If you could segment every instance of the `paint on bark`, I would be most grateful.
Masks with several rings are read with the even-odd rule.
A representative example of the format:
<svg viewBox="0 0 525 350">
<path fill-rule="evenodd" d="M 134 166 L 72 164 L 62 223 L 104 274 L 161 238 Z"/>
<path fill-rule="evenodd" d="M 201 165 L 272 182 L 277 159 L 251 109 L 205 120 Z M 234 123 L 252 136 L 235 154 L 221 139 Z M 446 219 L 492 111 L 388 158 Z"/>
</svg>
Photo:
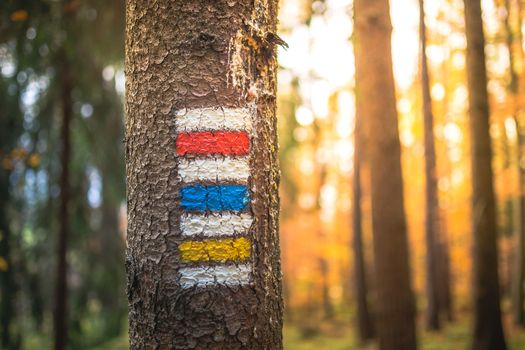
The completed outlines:
<svg viewBox="0 0 525 350">
<path fill-rule="evenodd" d="M 131 0 L 127 4 L 126 81 L 126 131 L 128 198 L 128 249 L 127 253 L 130 344 L 132 349 L 166 348 L 183 349 L 282 349 L 282 315 L 281 282 L 278 241 L 278 174 L 275 105 L 275 81 L 276 77 L 275 42 L 277 2 L 273 0 L 246 2 L 231 0 L 185 2 L 164 0 L 153 3 Z"/>
</svg>

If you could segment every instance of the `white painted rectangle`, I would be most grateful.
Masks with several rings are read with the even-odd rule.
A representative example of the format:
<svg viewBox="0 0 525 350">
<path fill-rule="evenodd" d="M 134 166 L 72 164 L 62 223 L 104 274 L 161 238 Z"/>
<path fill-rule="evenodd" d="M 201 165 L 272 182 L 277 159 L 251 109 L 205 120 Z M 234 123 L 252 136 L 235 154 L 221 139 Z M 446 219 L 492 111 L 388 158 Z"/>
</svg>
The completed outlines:
<svg viewBox="0 0 525 350">
<path fill-rule="evenodd" d="M 212 212 L 207 214 L 198 214 L 184 213 L 181 217 L 180 227 L 183 236 L 196 236 L 201 235 L 207 237 L 230 236 L 237 234 L 246 234 L 252 225 L 253 219 L 252 215 L 248 213 L 216 212 Z"/>
<path fill-rule="evenodd" d="M 180 284 L 182 288 L 189 288 L 197 286 L 218 285 L 225 285 L 229 286 L 238 285 L 245 285 L 250 283 L 250 277 L 252 268 L 250 264 L 243 264 L 239 265 L 215 266 L 194 267 L 179 268 L 180 278 Z"/>
<path fill-rule="evenodd" d="M 207 108 L 184 109 L 176 112 L 175 119 L 177 132 L 187 132 L 210 131 L 218 130 L 241 131 L 247 131 L 249 134 L 252 130 L 252 113 L 249 108 L 224 108 L 209 107 Z"/>
<path fill-rule="evenodd" d="M 249 157 L 231 157 L 217 156 L 219 157 L 194 158 L 178 157 L 178 174 L 182 181 L 182 182 L 209 181 L 234 181 L 244 183 L 246 183 L 250 174 Z"/>
</svg>

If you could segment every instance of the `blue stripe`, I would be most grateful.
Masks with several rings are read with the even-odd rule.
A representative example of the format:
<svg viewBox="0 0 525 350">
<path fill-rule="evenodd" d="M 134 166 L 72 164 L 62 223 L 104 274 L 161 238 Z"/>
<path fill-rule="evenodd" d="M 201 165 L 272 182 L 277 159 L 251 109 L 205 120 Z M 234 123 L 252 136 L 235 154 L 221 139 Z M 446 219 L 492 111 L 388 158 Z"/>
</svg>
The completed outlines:
<svg viewBox="0 0 525 350">
<path fill-rule="evenodd" d="M 188 211 L 211 211 L 230 210 L 239 211 L 247 207 L 250 200 L 247 186 L 241 185 L 203 185 L 197 184 L 195 185 L 187 186 L 180 188 L 181 203 L 181 207 Z"/>
</svg>

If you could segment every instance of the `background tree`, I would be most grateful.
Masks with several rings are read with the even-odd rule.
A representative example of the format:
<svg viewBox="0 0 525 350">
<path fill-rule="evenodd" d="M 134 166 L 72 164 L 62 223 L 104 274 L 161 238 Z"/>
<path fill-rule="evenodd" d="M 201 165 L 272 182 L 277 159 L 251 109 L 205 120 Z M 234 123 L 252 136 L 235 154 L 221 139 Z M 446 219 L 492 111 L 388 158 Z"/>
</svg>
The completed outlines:
<svg viewBox="0 0 525 350">
<path fill-rule="evenodd" d="M 356 99 L 356 109 L 354 132 L 354 166 L 352 184 L 353 193 L 352 220 L 352 230 L 353 234 L 352 241 L 352 251 L 354 255 L 354 269 L 355 301 L 357 308 L 357 318 L 358 334 L 361 341 L 371 340 L 374 336 L 374 329 L 368 299 L 369 293 L 366 276 L 366 264 L 364 255 L 362 221 L 361 192 L 362 194 L 361 183 L 362 131 L 360 116 L 359 99 Z"/>
<path fill-rule="evenodd" d="M 435 146 L 434 135 L 434 124 L 432 110 L 432 103 L 430 91 L 430 80 L 426 52 L 427 44 L 425 20 L 424 0 L 419 0 L 420 26 L 420 48 L 422 99 L 423 109 L 425 148 L 425 177 L 426 181 L 425 196 L 426 200 L 425 217 L 426 261 L 426 297 L 427 301 L 426 312 L 426 325 L 428 329 L 436 330 L 440 328 L 439 310 L 438 275 L 438 270 L 437 261 L 439 257 L 438 252 L 439 247 L 437 242 L 439 233 L 439 211 L 437 187 L 437 176 Z"/>
<path fill-rule="evenodd" d="M 10 324 L 11 344 L 8 349 L 27 348 L 34 341 L 41 347 L 52 348 L 53 330 L 46 322 L 55 314 L 55 282 L 49 278 L 56 272 L 55 237 L 59 227 L 59 195 L 62 94 L 60 52 L 65 52 L 73 69 L 71 144 L 75 151 L 69 162 L 71 193 L 68 218 L 71 231 L 68 253 L 70 264 L 67 273 L 69 316 L 65 326 L 69 330 L 68 340 L 72 348 L 92 347 L 121 332 L 126 312 L 124 289 L 123 237 L 119 228 L 119 211 L 124 199 L 121 92 L 118 88 L 119 59 L 123 54 L 123 41 L 123 1 L 69 2 L 66 7 L 62 2 L 34 1 L 1 3 L 0 48 L 2 64 L 1 86 L 5 89 L 2 95 L 6 102 L 1 104 L 2 115 L 6 115 L 8 137 L 1 139 L 9 144 L 2 148 L 2 162 L 7 155 L 11 161 L 7 187 L 1 187 L 9 192 L 9 204 L 0 206 L 0 211 L 5 211 L 11 235 L 4 243 L 9 243 L 13 260 L 11 272 L 15 295 L 5 300 L 13 312 Z M 65 12 L 71 17 L 66 35 L 63 29 L 62 17 Z M 113 28 L 111 37 L 107 35 L 108 28 Z M 98 176 L 103 168 L 104 177 Z"/>
<path fill-rule="evenodd" d="M 473 279 L 474 327 L 472 349 L 476 350 L 493 349 L 506 349 L 501 320 L 499 283 L 498 274 L 498 252 L 496 224 L 495 202 L 493 188 L 493 177 L 491 165 L 492 158 L 491 141 L 489 133 L 489 110 L 487 88 L 487 77 L 484 52 L 485 44 L 481 12 L 481 4 L 479 0 L 464 0 L 467 46 L 467 71 L 469 95 L 469 107 L 471 138 L 472 186 L 472 229 L 474 237 Z"/>
<path fill-rule="evenodd" d="M 356 60 L 356 93 L 361 102 L 361 112 L 367 134 L 367 148 L 370 165 L 372 196 L 372 214 L 377 296 L 377 327 L 380 349 L 416 349 L 415 314 L 415 305 L 411 287 L 401 168 L 395 92 L 391 58 L 391 26 L 388 0 L 357 0 L 355 4 Z"/>
<path fill-rule="evenodd" d="M 60 96 L 62 101 L 61 110 L 62 114 L 61 137 L 61 164 L 60 187 L 60 206 L 58 214 L 59 218 L 59 230 L 57 240 L 57 265 L 55 303 L 55 350 L 61 350 L 66 347 L 68 330 L 67 321 L 67 309 L 68 291 L 66 277 L 67 279 L 67 261 L 66 257 L 67 251 L 69 231 L 70 172 L 69 170 L 71 155 L 71 125 L 73 112 L 71 92 L 72 90 L 72 80 L 69 60 L 63 53 L 60 60 L 60 64 L 62 68 L 60 75 L 61 92 Z"/>
<path fill-rule="evenodd" d="M 523 127 L 519 117 L 520 113 L 519 97 L 522 86 L 515 65 L 516 49 L 517 47 L 518 57 L 522 61 L 524 57 L 521 43 L 522 39 L 520 34 L 516 34 L 512 24 L 511 14 L 518 14 L 518 28 L 521 28 L 521 20 L 519 17 L 520 1 L 515 1 L 513 7 L 510 0 L 504 0 L 503 5 L 506 12 L 503 19 L 503 23 L 505 40 L 508 52 L 509 78 L 507 88 L 510 94 L 511 111 L 517 132 L 517 157 L 516 161 L 518 174 L 518 187 L 519 191 L 517 197 L 514 202 L 514 228 L 513 233 L 515 238 L 514 242 L 515 246 L 513 258 L 512 283 L 511 282 L 512 294 L 512 306 L 514 322 L 519 325 L 525 325 L 525 315 L 523 295 L 523 288 L 525 281 L 525 251 L 525 195 L 524 191 L 525 175 L 525 170 L 521 163 L 524 141 Z M 521 33 L 521 29 L 516 32 Z M 515 45 L 516 40 L 519 45 Z"/>
</svg>

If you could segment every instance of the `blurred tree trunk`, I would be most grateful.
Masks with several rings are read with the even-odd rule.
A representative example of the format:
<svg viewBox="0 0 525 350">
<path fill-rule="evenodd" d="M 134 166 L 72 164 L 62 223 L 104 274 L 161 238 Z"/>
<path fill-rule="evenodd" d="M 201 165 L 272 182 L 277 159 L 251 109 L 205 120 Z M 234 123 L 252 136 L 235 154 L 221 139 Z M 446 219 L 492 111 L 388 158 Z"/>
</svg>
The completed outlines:
<svg viewBox="0 0 525 350">
<path fill-rule="evenodd" d="M 317 191 L 317 211 L 319 219 L 318 223 L 319 227 L 318 231 L 319 243 L 321 247 L 321 253 L 318 259 L 320 276 L 321 276 L 321 295 L 322 299 L 323 315 L 325 319 L 329 320 L 333 318 L 333 308 L 330 297 L 329 290 L 330 287 L 329 282 L 329 264 L 325 256 L 327 256 L 326 247 L 328 245 L 327 238 L 327 234 L 323 226 L 323 221 L 321 217 L 321 213 L 322 209 L 320 199 L 322 196 L 322 188 L 326 181 L 327 169 L 327 165 L 325 161 L 320 164 L 320 172 L 319 185 Z M 319 141 L 323 140 L 322 139 L 321 133 L 317 133 L 315 138 Z M 321 142 L 317 142 L 316 146 L 318 151 L 320 146 Z"/>
<path fill-rule="evenodd" d="M 276 35 L 277 0 L 234 1 L 224 0 L 169 1 L 163 0 L 152 2 L 132 0 L 127 2 L 126 26 L 126 150 L 128 209 L 128 242 L 127 259 L 130 349 L 190 349 L 282 349 L 282 309 L 278 225 L 279 210 L 276 117 L 276 44 L 282 43 Z M 212 193 L 208 184 L 188 185 L 177 162 L 191 161 L 183 147 L 200 152 L 199 146 L 216 147 L 216 153 L 232 151 L 245 144 L 249 159 L 249 174 L 246 185 L 215 184 L 220 190 Z M 230 221 L 225 216 L 239 219 L 239 210 L 253 219 L 247 228 L 235 226 L 234 239 L 248 243 L 247 254 L 235 253 L 223 259 L 219 257 L 221 250 L 212 247 L 226 242 L 204 235 L 209 226 L 206 220 L 219 220 L 218 228 L 228 229 Z M 213 132 L 220 127 L 230 130 L 238 127 L 237 142 L 223 149 L 217 142 L 181 142 L 187 137 L 227 137 L 227 132 Z M 182 222 L 187 219 L 204 225 L 194 237 Z M 244 191 L 240 197 L 231 196 L 220 186 L 236 186 Z M 224 118 L 213 119 L 218 123 L 234 123 L 218 127 L 202 121 L 224 112 Z M 201 254 L 198 249 L 205 244 L 211 245 Z M 224 160 L 224 156 L 216 155 L 213 159 Z M 206 176 L 208 172 L 204 170 L 196 175 Z M 216 235 L 220 230 L 209 233 Z"/>
<path fill-rule="evenodd" d="M 330 297 L 329 270 L 328 262 L 325 258 L 321 257 L 319 259 L 319 266 L 321 277 L 321 287 L 323 306 L 323 313 L 325 320 L 329 320 L 333 319 L 334 312 Z"/>
<path fill-rule="evenodd" d="M 419 0 L 419 22 L 421 73 L 422 96 L 424 127 L 425 167 L 426 186 L 425 191 L 426 204 L 425 217 L 426 261 L 426 296 L 427 300 L 426 321 L 426 327 L 430 330 L 440 330 L 439 307 L 438 280 L 438 270 L 439 248 L 437 242 L 437 238 L 439 234 L 439 211 L 437 187 L 437 176 L 435 146 L 435 141 L 433 131 L 433 123 L 432 103 L 430 91 L 430 82 L 426 52 L 426 31 L 424 5 L 424 0 Z"/>
<path fill-rule="evenodd" d="M 436 286 L 438 294 L 438 304 L 440 316 L 444 315 L 449 322 L 454 320 L 452 297 L 451 292 L 452 286 L 450 268 L 450 256 L 448 240 L 448 236 L 446 231 L 446 227 L 443 216 L 440 214 L 440 227 L 437 245 L 437 284 Z"/>
<path fill-rule="evenodd" d="M 525 195 L 524 190 L 525 170 L 521 165 L 521 161 L 524 137 L 518 116 L 519 112 L 518 97 L 520 93 L 520 85 L 517 73 L 515 68 L 514 43 L 514 36 L 510 16 L 512 12 L 511 4 L 509 0 L 504 0 L 506 11 L 504 18 L 504 25 L 506 42 L 509 55 L 509 65 L 510 81 L 508 87 L 512 108 L 513 117 L 517 132 L 517 157 L 516 162 L 518 170 L 518 185 L 519 187 L 518 196 L 514 202 L 514 230 L 515 244 L 511 284 L 512 291 L 511 295 L 513 316 L 514 323 L 518 325 L 525 325 L 525 315 L 523 295 L 523 288 L 525 280 L 524 262 L 525 236 Z M 521 41 L 518 41 L 519 51 L 523 52 Z M 518 11 L 519 9 L 519 0 L 516 3 Z M 521 19 L 517 22 L 521 25 Z M 522 53 L 520 58 L 523 59 Z"/>
<path fill-rule="evenodd" d="M 447 209 L 446 208 L 439 210 L 439 221 L 440 225 L 438 235 L 438 253 L 440 256 L 438 259 L 438 287 L 440 315 L 445 315 L 446 319 L 451 322 L 454 321 L 453 302 L 453 298 L 452 294 L 453 288 L 450 259 L 450 251 L 449 236 L 447 220 Z M 444 168 L 444 172 L 450 182 L 452 178 L 451 173 L 451 162 L 446 156 L 443 160 Z M 446 66 L 442 62 L 440 74 L 443 78 L 445 87 L 447 84 L 447 71 Z M 444 106 L 448 106 L 450 101 L 449 94 L 446 93 L 442 103 Z M 451 145 L 445 144 L 445 148 L 443 151 L 447 152 L 451 150 Z M 449 122 L 449 118 L 445 112 L 445 122 Z"/>
<path fill-rule="evenodd" d="M 504 350 L 506 347 L 501 320 L 499 283 L 498 272 L 498 252 L 495 201 L 493 187 L 493 175 L 491 166 L 492 154 L 489 130 L 489 112 L 484 45 L 484 39 L 480 0 L 464 0 L 467 44 L 467 71 L 469 95 L 469 107 L 471 136 L 472 178 L 472 228 L 474 236 L 473 279 L 474 327 L 472 350 Z"/>
<path fill-rule="evenodd" d="M 407 235 L 404 207 L 402 178 L 395 91 L 391 55 L 391 28 L 388 0 L 355 0 L 356 70 L 356 92 L 360 102 L 362 117 L 367 135 L 368 157 L 371 171 L 372 208 L 377 299 L 377 328 L 380 350 L 416 349 L 415 314 L 415 302 L 411 287 Z"/>
<path fill-rule="evenodd" d="M 364 255 L 362 224 L 361 195 L 361 144 L 361 129 L 359 99 L 356 99 L 356 110 L 354 136 L 354 171 L 352 187 L 353 187 L 353 205 L 352 218 L 353 236 L 352 247 L 354 258 L 354 275 L 355 295 L 357 310 L 357 321 L 359 340 L 363 342 L 374 338 L 374 330 L 369 308 L 368 297 L 368 289 L 366 277 L 366 265 Z"/>
<path fill-rule="evenodd" d="M 100 261 L 103 261 L 111 266 L 106 266 L 106 268 L 111 274 L 116 284 L 121 285 L 125 285 L 125 278 L 119 265 L 122 261 L 124 257 L 125 246 L 119 233 L 119 206 L 109 199 L 110 195 L 108 189 L 110 181 L 104 181 L 108 178 L 104 176 L 103 187 L 103 201 L 100 209 L 102 216 L 101 225 L 99 235 L 102 245 Z M 105 336 L 109 339 L 117 336 L 121 333 L 125 314 L 122 313 L 122 309 L 123 300 L 121 292 L 109 289 L 100 295 L 100 299 L 102 306 L 102 311 L 106 314 L 105 319 Z"/>
<path fill-rule="evenodd" d="M 72 98 L 71 94 L 72 90 L 72 82 L 69 61 L 64 49 L 61 53 L 59 62 L 61 69 L 60 84 L 62 116 L 61 137 L 61 163 L 60 188 L 59 227 L 57 246 L 57 260 L 54 323 L 55 350 L 61 350 L 66 348 L 67 340 L 67 300 L 68 296 L 67 285 L 67 262 L 66 257 L 69 232 L 69 212 L 68 208 L 70 200 L 70 189 L 69 166 L 71 158 L 71 136 L 70 127 L 73 113 Z"/>
<path fill-rule="evenodd" d="M 11 335 L 11 321 L 13 317 L 14 295 L 13 270 L 12 269 L 10 244 L 11 238 L 7 212 L 7 208 L 9 201 L 9 177 L 10 171 L 6 167 L 0 168 L 0 261 L 0 311 L 1 333 L 1 349 L 11 349 L 13 345 Z"/>
</svg>

